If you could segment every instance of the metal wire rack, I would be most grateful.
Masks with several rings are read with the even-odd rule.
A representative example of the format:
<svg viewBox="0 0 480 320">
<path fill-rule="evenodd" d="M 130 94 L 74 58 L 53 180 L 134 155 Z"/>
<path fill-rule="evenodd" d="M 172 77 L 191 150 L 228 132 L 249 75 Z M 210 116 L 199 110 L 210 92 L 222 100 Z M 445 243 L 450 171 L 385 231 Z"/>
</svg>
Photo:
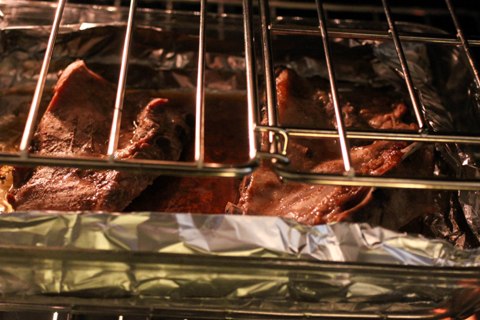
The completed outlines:
<svg viewBox="0 0 480 320">
<path fill-rule="evenodd" d="M 265 60 L 266 85 L 269 126 L 264 128 L 282 135 L 282 139 L 287 140 L 291 137 L 316 138 L 339 138 L 345 171 L 343 176 L 332 176 L 313 174 L 301 174 L 288 170 L 287 166 L 277 165 L 277 170 L 282 177 L 291 180 L 316 183 L 326 183 L 338 185 L 365 185 L 387 187 L 427 188 L 450 189 L 478 189 L 478 181 L 468 181 L 405 179 L 400 179 L 380 177 L 360 177 L 355 175 L 352 169 L 348 144 L 348 139 L 366 139 L 416 141 L 436 143 L 467 143 L 478 144 L 480 140 L 475 136 L 440 135 L 429 132 L 419 106 L 419 98 L 414 86 L 402 45 L 402 41 L 416 41 L 424 43 L 437 43 L 457 45 L 461 47 L 468 61 L 476 86 L 480 88 L 480 77 L 471 53 L 470 46 L 479 44 L 467 40 L 461 27 L 453 6 L 450 0 L 446 0 L 445 3 L 456 30 L 457 38 L 429 37 L 419 35 L 404 37 L 400 36 L 388 1 L 382 0 L 383 9 L 388 25 L 388 29 L 384 34 L 377 32 L 353 30 L 344 31 L 327 29 L 325 9 L 321 1 L 315 2 L 318 19 L 318 28 L 309 28 L 290 26 L 277 26 L 270 20 L 268 0 L 260 0 L 260 7 L 263 48 Z M 418 126 L 418 133 L 410 134 L 396 132 L 388 133 L 352 131 L 348 133 L 344 125 L 338 100 L 338 92 L 328 40 L 333 37 L 350 39 L 359 38 L 372 40 L 387 39 L 393 41 L 395 47 Z M 279 127 L 275 121 L 275 94 L 271 52 L 271 34 L 301 34 L 320 35 L 322 40 L 337 125 L 337 131 L 300 130 L 292 128 Z"/>
<path fill-rule="evenodd" d="M 99 159 L 46 157 L 30 154 L 28 150 L 39 114 L 40 104 L 56 39 L 67 0 L 58 0 L 49 40 L 18 154 L 0 154 L 0 163 L 16 165 L 46 165 L 137 170 L 180 175 L 242 176 L 252 172 L 260 159 L 278 159 L 276 167 L 278 173 L 286 179 L 307 182 L 340 185 L 363 185 L 389 187 L 480 190 L 480 180 L 454 180 L 372 177 L 356 176 L 351 166 L 349 147 L 349 139 L 415 141 L 419 142 L 480 144 L 480 137 L 468 135 L 441 135 L 428 132 L 418 105 L 418 97 L 413 84 L 405 55 L 402 49 L 402 41 L 410 41 L 458 46 L 463 50 L 476 85 L 480 89 L 480 76 L 470 47 L 480 47 L 480 40 L 466 38 L 451 0 L 445 0 L 445 11 L 454 23 L 457 33 L 456 37 L 441 35 L 399 34 L 388 0 L 381 0 L 380 6 L 361 6 L 357 9 L 377 15 L 384 13 L 389 29 L 382 32 L 375 30 L 343 30 L 339 28 L 329 28 L 326 23 L 330 11 L 357 10 L 356 7 L 326 4 L 319 0 L 308 2 L 297 2 L 258 0 L 245 0 L 234 4 L 216 0 L 200 0 L 199 17 L 198 69 L 197 78 L 195 120 L 195 158 L 193 162 L 177 162 L 115 159 L 114 155 L 117 148 L 125 89 L 131 39 L 134 35 L 135 14 L 137 9 L 137 0 L 130 1 L 113 119 L 111 127 L 107 158 Z M 403 73 L 417 123 L 420 130 L 415 133 L 349 131 L 344 126 L 338 99 L 338 91 L 329 44 L 331 38 L 349 38 L 393 41 Z M 214 3 L 218 12 L 221 16 L 229 5 L 240 9 L 243 16 L 244 42 L 246 69 L 249 145 L 249 162 L 236 166 L 219 163 L 206 163 L 204 159 L 205 113 L 205 53 L 208 49 L 205 44 L 207 5 Z M 276 100 L 274 68 L 271 52 L 271 36 L 276 35 L 312 35 L 320 37 L 324 52 L 338 126 L 338 130 L 311 130 L 290 128 L 279 126 L 276 120 Z M 286 159 L 285 147 L 291 137 L 316 138 L 331 138 L 340 139 L 345 175 L 324 175 L 292 172 L 281 162 Z M 27 309 L 33 312 L 29 317 L 55 320 L 70 319 L 89 319 L 89 316 L 113 314 L 109 311 L 87 307 L 40 306 L 36 309 L 30 305 L 6 303 L 0 306 L 0 310 L 13 314 L 21 313 Z M 315 10 L 318 21 L 318 27 L 276 24 L 273 19 L 280 10 L 290 8 Z M 255 116 L 261 104 L 257 88 L 256 67 L 260 58 L 265 76 L 265 91 L 269 123 L 264 126 L 258 124 Z M 155 319 L 161 312 L 153 313 L 147 310 L 118 310 L 108 319 Z M 277 141 L 281 141 L 281 146 L 270 153 L 260 152 L 257 148 L 258 133 L 270 133 Z M 255 39 L 262 43 L 262 56 L 257 55 L 254 47 L 257 7 L 260 20 L 260 39 Z M 193 0 L 166 1 L 164 9 L 174 12 L 176 3 L 182 2 L 189 3 L 198 2 Z M 121 0 L 105 4 L 122 5 Z M 367 318 L 383 318 L 380 314 Z M 336 317 L 330 313 L 325 319 Z M 356 317 L 349 313 L 348 318 Z M 0 319 L 9 317 L 0 315 Z M 366 318 L 365 314 L 357 318 Z M 341 314 L 337 317 L 346 317 Z"/>
<path fill-rule="evenodd" d="M 261 158 L 277 159 L 276 170 L 285 179 L 314 183 L 338 185 L 359 185 L 388 187 L 479 190 L 480 180 L 471 180 L 399 178 L 360 176 L 356 175 L 351 165 L 349 139 L 410 141 L 414 142 L 480 144 L 480 137 L 470 135 L 449 135 L 429 132 L 419 106 L 419 100 L 402 46 L 402 41 L 410 41 L 460 46 L 466 58 L 477 88 L 480 88 L 480 76 L 471 52 L 471 46 L 480 46 L 480 40 L 470 40 L 465 36 L 451 0 L 445 0 L 445 5 L 457 33 L 455 38 L 442 35 L 407 35 L 399 34 L 388 0 L 381 0 L 381 6 L 389 28 L 383 32 L 376 30 L 342 30 L 327 27 L 325 6 L 322 1 L 293 3 L 284 1 L 246 0 L 242 3 L 247 92 L 249 161 L 240 165 L 229 165 L 205 162 L 204 142 L 205 138 L 205 61 L 206 45 L 205 36 L 207 0 L 200 0 L 198 42 L 198 66 L 196 92 L 194 162 L 155 161 L 138 159 L 120 160 L 115 158 L 119 136 L 131 41 L 134 36 L 135 15 L 137 8 L 137 0 L 130 1 L 114 109 L 107 155 L 105 159 L 69 158 L 42 156 L 29 153 L 29 148 L 36 125 L 49 67 L 67 0 L 58 0 L 49 38 L 38 80 L 17 154 L 0 153 L 0 163 L 16 165 L 46 165 L 138 170 L 178 175 L 242 176 L 252 172 Z M 329 43 L 332 38 L 355 38 L 392 41 L 395 47 L 417 124 L 419 129 L 417 133 L 391 132 L 372 132 L 353 130 L 346 130 L 338 100 L 338 91 Z M 271 36 L 276 35 L 320 35 L 326 63 L 338 130 L 311 130 L 290 128 L 279 126 L 276 120 L 276 96 L 273 60 L 271 53 Z M 288 159 L 285 150 L 291 137 L 318 138 L 332 138 L 339 139 L 345 174 L 329 175 L 293 172 L 284 164 Z M 275 24 L 270 17 L 280 8 L 292 8 L 315 9 L 319 26 L 313 27 Z M 266 101 L 268 113 L 268 125 L 262 126 L 255 121 L 260 101 L 257 88 L 256 65 L 260 58 L 264 69 Z M 257 137 L 260 132 L 268 132 L 276 142 L 281 141 L 283 147 L 271 149 L 270 153 L 260 152 L 257 148 Z M 254 46 L 255 28 L 254 6 L 259 8 L 262 57 L 256 56 Z M 224 1 L 210 1 L 215 3 L 219 12 L 225 10 Z M 173 10 L 175 2 L 167 1 L 166 10 Z M 378 14 L 378 6 L 374 12 Z"/>
</svg>

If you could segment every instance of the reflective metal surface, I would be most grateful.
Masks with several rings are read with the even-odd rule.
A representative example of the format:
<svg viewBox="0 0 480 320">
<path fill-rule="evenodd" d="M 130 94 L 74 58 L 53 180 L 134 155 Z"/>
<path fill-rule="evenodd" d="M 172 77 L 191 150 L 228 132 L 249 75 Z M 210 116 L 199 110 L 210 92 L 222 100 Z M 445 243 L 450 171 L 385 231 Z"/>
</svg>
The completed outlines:
<svg viewBox="0 0 480 320">
<path fill-rule="evenodd" d="M 38 309 L 69 313 L 86 312 L 122 315 L 181 316 L 188 318 L 291 318 L 308 316 L 312 318 L 433 319 L 451 314 L 460 316 L 479 306 L 480 274 L 479 250 L 461 251 L 444 242 L 427 240 L 361 224 L 340 224 L 306 227 L 287 220 L 269 217 L 251 217 L 248 225 L 242 216 L 143 213 L 131 214 L 90 214 L 17 213 L 0 216 L 0 269 L 3 283 L 0 309 L 34 306 Z"/>
</svg>

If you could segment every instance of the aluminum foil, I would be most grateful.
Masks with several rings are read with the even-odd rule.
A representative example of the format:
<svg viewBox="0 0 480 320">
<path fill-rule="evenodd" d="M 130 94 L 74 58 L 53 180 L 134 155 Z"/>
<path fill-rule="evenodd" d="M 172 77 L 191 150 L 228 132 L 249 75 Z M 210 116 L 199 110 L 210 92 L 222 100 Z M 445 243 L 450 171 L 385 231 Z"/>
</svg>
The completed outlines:
<svg viewBox="0 0 480 320">
<path fill-rule="evenodd" d="M 135 213 L 70 213 L 48 212 L 18 212 L 0 216 L 0 246 L 48 247 L 57 248 L 171 253 L 274 258 L 292 258 L 296 259 L 341 262 L 370 263 L 417 266 L 447 267 L 480 267 L 480 249 L 468 250 L 460 250 L 442 241 L 432 241 L 428 239 L 386 230 L 380 227 L 372 227 L 367 224 L 337 223 L 328 225 L 306 226 L 287 220 L 271 217 L 253 216 L 247 224 L 244 217 L 231 215 Z"/>
<path fill-rule="evenodd" d="M 307 227 L 281 218 L 150 213 L 125 214 L 103 213 L 64 214 L 28 212 L 0 215 L 0 291 L 4 297 L 15 300 L 50 295 L 65 297 L 97 297 L 116 298 L 118 304 L 173 306 L 233 309 L 257 312 L 310 313 L 343 310 L 350 312 L 389 314 L 404 312 L 418 313 L 445 310 L 460 315 L 480 307 L 479 283 L 480 251 L 476 250 L 459 250 L 447 242 L 399 233 L 365 224 L 344 223 Z M 139 19 L 150 27 L 137 26 L 128 77 L 129 87 L 147 89 L 167 88 L 188 89 L 195 87 L 197 38 L 194 19 L 190 16 L 174 16 L 142 11 Z M 45 102 L 60 70 L 76 59 L 84 59 L 91 68 L 115 83 L 124 27 L 105 22 L 125 19 L 124 12 L 74 7 L 66 11 L 67 20 L 58 38 L 47 83 Z M 24 118 L 44 53 L 48 29 L 26 27 L 27 18 L 15 19 L 15 11 L 0 3 L 0 10 L 4 11 L 0 33 L 0 104 L 0 118 L 15 114 L 12 124 Z M 429 48 L 420 44 L 405 44 L 405 49 L 416 88 L 419 92 L 424 112 L 432 128 L 439 131 L 459 128 L 465 116 L 455 111 L 462 104 L 475 115 L 478 105 L 473 91 L 460 92 L 455 85 L 457 72 L 466 72 L 459 53 L 454 47 L 446 47 L 436 53 L 443 58 L 430 60 Z M 386 42 L 336 41 L 334 45 L 368 55 L 368 60 L 358 59 L 359 64 L 337 63 L 339 80 L 368 84 L 373 86 L 398 85 L 400 91 L 401 76 L 394 48 Z M 210 39 L 206 61 L 206 85 L 209 90 L 244 90 L 242 42 L 236 41 L 229 46 Z M 451 211 L 430 216 L 432 229 L 441 230 L 435 235 L 463 247 L 458 239 L 468 231 L 478 238 L 480 214 L 477 193 L 461 192 L 452 200 Z M 478 177 L 474 150 L 458 146 L 439 145 L 437 149 L 442 154 L 450 174 L 460 177 Z M 315 75 L 325 76 L 325 68 L 318 57 L 305 54 L 293 56 L 286 51 L 278 56 L 277 62 L 287 64 L 306 76 Z M 213 39 L 225 37 L 221 30 L 229 30 L 228 37 L 242 39 L 237 17 L 220 28 L 217 22 L 210 23 L 206 33 Z M 15 2 L 20 13 L 28 9 L 52 13 L 50 9 Z M 437 65 L 449 66 L 452 71 L 448 78 Z M 460 225 L 455 229 L 448 226 L 446 220 Z M 447 174 L 443 168 L 437 174 Z M 467 223 L 461 226 L 457 218 Z"/>
<path fill-rule="evenodd" d="M 442 241 L 434 241 L 371 227 L 366 224 L 337 224 L 308 227 L 289 221 L 271 217 L 250 217 L 247 224 L 243 216 L 145 213 L 124 214 L 19 212 L 14 214 L 0 216 L 0 280 L 0 290 L 8 298 L 43 295 L 124 299 L 125 304 L 148 300 L 151 306 L 164 303 L 189 304 L 195 301 L 205 307 L 218 307 L 241 308 L 245 311 L 318 312 L 334 311 L 343 306 L 345 311 L 386 313 L 427 311 L 436 308 L 446 308 L 457 314 L 479 304 L 479 281 L 480 251 L 459 250 Z M 459 293 L 463 300 L 461 305 L 450 305 Z M 19 254 L 7 256 L 4 251 L 12 247 Z M 108 252 L 132 254 L 109 256 Z M 450 275 L 441 270 L 452 270 Z M 441 281 L 435 280 L 440 276 L 445 278 Z"/>
</svg>

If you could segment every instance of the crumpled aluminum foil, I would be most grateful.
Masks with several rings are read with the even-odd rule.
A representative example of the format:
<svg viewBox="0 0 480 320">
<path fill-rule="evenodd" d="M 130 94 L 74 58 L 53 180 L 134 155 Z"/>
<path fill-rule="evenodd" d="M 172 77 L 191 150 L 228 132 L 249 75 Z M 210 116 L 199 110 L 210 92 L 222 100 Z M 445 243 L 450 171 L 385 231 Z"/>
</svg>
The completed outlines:
<svg viewBox="0 0 480 320">
<path fill-rule="evenodd" d="M 480 267 L 480 249 L 468 250 L 460 250 L 442 241 L 433 241 L 428 239 L 386 230 L 380 227 L 372 227 L 367 224 L 339 223 L 327 225 L 307 226 L 288 220 L 272 217 L 252 216 L 247 224 L 244 217 L 232 215 L 133 213 L 72 213 L 50 212 L 18 212 L 0 216 L 0 246 L 48 247 L 57 248 L 171 253 L 273 258 L 291 258 L 295 259 L 340 262 L 371 263 L 398 265 L 444 267 Z"/>
<path fill-rule="evenodd" d="M 480 307 L 479 294 L 480 251 L 476 250 L 458 250 L 446 242 L 398 233 L 364 224 L 337 224 L 307 227 L 280 218 L 147 213 L 129 214 L 66 214 L 19 212 L 0 216 L 0 293 L 13 299 L 41 295 L 129 298 L 118 303 L 141 305 L 145 301 L 156 304 L 240 309 L 254 311 L 298 312 L 302 314 L 338 310 L 383 314 L 430 312 L 436 308 L 460 315 Z M 143 17 L 151 28 L 138 28 L 135 34 L 128 79 L 130 87 L 147 88 L 193 88 L 195 83 L 195 53 L 197 45 L 192 18 L 149 13 Z M 47 84 L 51 89 L 57 78 L 56 73 L 77 58 L 85 59 L 90 67 L 112 81 L 116 81 L 123 26 L 91 24 L 95 22 L 118 21 L 125 17 L 124 13 L 74 7 L 67 15 L 71 24 L 64 26 L 57 42 Z M 0 36 L 0 87 L 8 93 L 0 95 L 0 118 L 11 113 L 19 115 L 25 112 L 40 65 L 48 34 L 48 29 L 19 27 L 14 17 L 4 14 Z M 445 106 L 432 81 L 439 78 L 427 71 L 433 68 L 422 44 L 409 44 L 405 48 L 417 88 L 421 93 L 421 101 L 432 128 L 442 130 L 458 125 L 461 116 Z M 227 48 L 215 42 L 208 46 L 206 79 L 207 88 L 214 90 L 244 90 L 244 59 L 234 53 L 242 52 L 242 44 L 238 41 Z M 398 64 L 391 44 L 351 42 L 338 44 L 349 48 L 371 46 L 375 59 L 372 73 L 367 77 L 348 66 L 336 71 L 340 80 L 381 85 L 384 80 L 399 84 Z M 465 176 L 470 169 L 476 176 L 475 151 L 457 146 L 438 146 L 457 176 Z M 478 236 L 480 215 L 477 193 L 460 191 L 458 199 L 460 210 L 470 229 Z M 325 75 L 323 66 L 315 59 L 303 57 L 288 60 L 290 66 L 307 73 Z M 456 103 L 470 101 L 470 109 L 474 111 L 478 105 L 465 97 L 469 92 L 456 93 L 455 79 L 446 78 L 442 84 L 443 93 Z M 464 73 L 456 48 L 443 48 L 441 61 Z M 168 260 L 170 254 L 178 254 L 186 257 L 172 267 L 156 255 Z M 231 29 L 225 20 L 223 27 L 242 38 L 242 33 L 237 26 Z M 216 24 L 210 24 L 213 37 L 222 37 Z M 144 253 L 156 263 L 146 263 L 135 253 Z M 102 252 L 113 254 L 111 260 L 103 261 Z M 442 217 L 434 217 L 437 224 L 443 226 Z M 90 258 L 81 256 L 86 251 Z M 39 5 L 38 11 L 47 10 Z M 198 270 L 198 263 L 205 269 Z M 122 252 L 132 253 L 125 257 Z"/>
<path fill-rule="evenodd" d="M 435 309 L 447 309 L 455 314 L 466 312 L 480 303 L 479 282 L 480 251 L 459 250 L 442 241 L 434 241 L 371 227 L 366 224 L 337 224 L 309 227 L 287 220 L 271 217 L 248 217 L 248 224 L 243 216 L 141 213 L 126 214 L 19 212 L 0 216 L 0 292 L 9 299 L 32 299 L 45 294 L 59 298 L 64 297 L 115 298 L 115 304 L 127 306 L 148 302 L 149 308 L 168 304 L 185 307 L 225 308 L 247 312 L 273 312 L 311 314 L 342 310 L 346 313 L 417 314 Z M 453 304 L 461 294 L 462 304 Z M 75 305 L 83 302 L 74 300 Z"/>
</svg>

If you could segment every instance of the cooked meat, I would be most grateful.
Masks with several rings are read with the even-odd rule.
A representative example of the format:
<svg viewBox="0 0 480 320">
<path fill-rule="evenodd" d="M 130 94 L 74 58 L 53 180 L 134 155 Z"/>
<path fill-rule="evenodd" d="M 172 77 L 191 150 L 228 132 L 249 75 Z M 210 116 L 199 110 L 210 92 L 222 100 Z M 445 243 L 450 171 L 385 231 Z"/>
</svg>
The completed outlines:
<svg viewBox="0 0 480 320">
<path fill-rule="evenodd" d="M 276 80 L 278 111 L 278 120 L 280 125 L 291 127 L 317 129 L 332 129 L 336 127 L 333 103 L 329 96 L 329 93 L 321 88 L 328 88 L 328 84 L 318 79 L 306 79 L 299 76 L 290 69 L 283 69 L 277 76 Z M 367 89 L 351 88 L 351 92 L 345 92 L 340 98 L 342 112 L 346 127 L 352 129 L 412 130 L 416 128 L 415 124 L 407 124 L 403 120 L 407 114 L 408 108 L 402 103 Z M 337 159 L 341 157 L 339 150 L 338 140 L 329 139 L 295 138 L 290 139 L 287 151 L 291 162 L 290 167 L 299 170 L 310 170 L 323 161 Z M 351 144 L 362 144 L 366 141 L 350 141 Z M 266 144 L 265 138 L 262 144 Z"/>
<path fill-rule="evenodd" d="M 317 224 L 344 220 L 371 201 L 373 189 L 368 187 L 346 187 L 315 185 L 281 181 L 268 163 L 263 163 L 257 171 L 245 179 L 240 190 L 240 199 L 237 205 L 227 205 L 227 211 L 234 213 L 272 215 L 293 218 L 300 222 L 308 224 Z M 318 89 L 309 81 L 301 78 L 291 70 L 285 69 L 278 74 L 276 79 L 278 106 L 278 120 L 281 125 L 292 127 L 323 128 L 332 128 L 336 125 L 332 103 L 327 93 Z M 351 102 L 342 101 L 342 108 L 346 126 L 351 128 L 400 129 L 414 129 L 415 125 L 406 123 L 402 120 L 408 109 L 401 103 L 388 102 L 381 99 L 371 99 L 370 103 L 363 98 L 357 98 L 358 106 Z M 340 174 L 343 170 L 343 163 L 336 140 L 328 139 L 297 139 L 290 140 L 287 150 L 292 169 L 327 174 Z M 408 147 L 407 143 L 376 141 L 366 145 L 353 146 L 350 151 L 352 164 L 357 174 L 364 175 L 383 175 L 398 166 Z"/>
<path fill-rule="evenodd" d="M 230 201 L 237 201 L 241 178 L 211 177 L 173 177 L 161 176 L 136 199 L 132 203 L 126 210 L 130 211 L 152 210 L 162 212 L 217 213 L 224 213 L 225 204 Z M 206 104 L 205 121 L 205 161 L 213 162 L 237 164 L 245 163 L 248 159 L 248 134 L 246 124 L 247 118 L 245 93 L 217 93 L 207 92 L 205 99 Z M 188 113 L 194 112 L 195 94 L 182 95 L 171 96 L 172 103 L 181 103 Z M 184 146 L 186 151 L 183 156 L 188 160 L 193 160 L 193 142 Z"/>
<path fill-rule="evenodd" d="M 239 210 L 245 214 L 261 214 L 293 218 L 302 223 L 309 224 L 316 224 L 340 221 L 348 217 L 350 213 L 361 208 L 370 200 L 372 188 L 366 187 L 344 187 L 315 185 L 291 182 L 287 183 L 282 182 L 271 168 L 264 163 L 260 168 L 245 180 L 240 193 L 240 199 L 234 211 Z M 404 154 L 401 148 L 405 146 L 401 143 L 394 143 L 379 141 L 367 146 L 355 147 L 351 149 L 352 164 L 358 174 L 381 175 L 395 167 L 399 162 Z M 322 162 L 313 168 L 313 172 L 326 174 L 330 173 L 335 174 L 341 173 L 343 169 L 343 161 L 339 159 Z"/>
<path fill-rule="evenodd" d="M 115 96 L 115 87 L 87 68 L 83 61 L 77 61 L 66 68 L 57 83 L 54 95 L 39 124 L 32 142 L 32 152 L 41 155 L 69 157 L 74 156 L 105 157 Z M 19 168 L 15 168 L 13 189 L 9 195 L 9 200 L 16 210 L 95 210 L 118 211 L 123 209 L 149 185 L 154 181 L 155 175 L 136 174 L 111 170 L 85 170 L 73 168 L 40 167 L 32 170 Z M 179 160 L 189 129 L 182 114 L 170 106 L 166 99 L 154 99 L 145 106 L 125 105 L 117 157 L 123 159 L 137 158 L 148 159 Z"/>
<path fill-rule="evenodd" d="M 127 207 L 126 211 L 150 211 L 184 213 L 200 213 L 217 214 L 224 213 L 225 204 L 238 198 L 238 190 L 241 180 L 237 178 L 209 177 L 171 177 L 163 176 L 159 178 Z"/>
<path fill-rule="evenodd" d="M 328 91 L 321 88 L 328 88 L 328 84 L 320 79 L 304 79 L 290 69 L 283 69 L 277 73 L 276 82 L 279 124 L 291 127 L 324 129 L 336 127 L 333 102 Z M 403 119 L 407 113 L 407 108 L 402 102 L 394 101 L 385 94 L 380 94 L 367 88 L 345 87 L 339 98 L 346 127 L 358 129 L 398 129 L 411 130 L 417 127 L 413 124 L 408 124 Z"/>
</svg>

